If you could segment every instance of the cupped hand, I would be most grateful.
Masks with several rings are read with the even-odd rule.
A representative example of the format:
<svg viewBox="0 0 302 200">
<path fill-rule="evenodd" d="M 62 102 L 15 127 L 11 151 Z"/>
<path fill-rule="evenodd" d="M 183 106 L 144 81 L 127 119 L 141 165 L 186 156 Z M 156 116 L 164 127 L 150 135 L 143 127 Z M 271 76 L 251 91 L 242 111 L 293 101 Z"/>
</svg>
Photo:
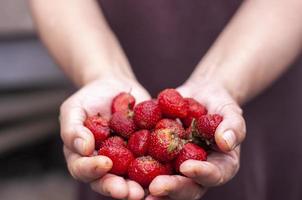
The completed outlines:
<svg viewBox="0 0 302 200">
<path fill-rule="evenodd" d="M 90 184 L 93 190 L 104 195 L 119 199 L 142 199 L 144 196 L 144 191 L 142 187 L 134 181 L 126 180 L 124 178 L 108 173 L 112 166 L 112 162 L 108 157 L 102 156 L 96 156 L 93 134 L 83 124 L 83 123 L 87 116 L 95 115 L 99 113 L 104 117 L 110 117 L 110 112 L 111 102 L 114 96 L 123 91 L 129 91 L 135 97 L 137 102 L 150 99 L 150 97 L 146 90 L 134 80 L 126 79 L 120 79 L 109 78 L 105 79 L 101 79 L 91 82 L 67 99 L 62 105 L 60 109 L 60 116 L 61 134 L 64 144 L 64 153 L 67 163 L 68 169 L 72 176 L 76 179 Z"/>
<path fill-rule="evenodd" d="M 146 198 L 147 200 L 168 199 L 179 200 L 184 199 L 189 200 L 200 199 L 205 193 L 207 188 L 224 184 L 234 177 L 234 175 L 238 172 L 240 156 L 240 143 L 245 139 L 246 129 L 244 118 L 242 116 L 242 111 L 239 106 L 226 89 L 220 84 L 212 82 L 206 82 L 200 83 L 188 82 L 177 89 L 184 97 L 193 97 L 207 107 L 208 113 L 212 114 L 216 113 L 223 116 L 223 120 L 217 128 L 215 135 L 215 140 L 217 145 L 222 152 L 214 152 L 209 155 L 207 161 L 202 161 L 190 160 L 186 161 L 180 166 L 180 170 L 185 176 L 176 175 L 170 176 L 157 176 L 152 182 L 149 187 L 150 195 Z"/>
</svg>

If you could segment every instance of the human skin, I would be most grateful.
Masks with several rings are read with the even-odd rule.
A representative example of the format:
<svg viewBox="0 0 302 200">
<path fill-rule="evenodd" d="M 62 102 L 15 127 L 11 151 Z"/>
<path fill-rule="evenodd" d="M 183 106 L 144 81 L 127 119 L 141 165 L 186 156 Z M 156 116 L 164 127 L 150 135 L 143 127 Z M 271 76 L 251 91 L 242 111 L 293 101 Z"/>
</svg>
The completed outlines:
<svg viewBox="0 0 302 200">
<path fill-rule="evenodd" d="M 225 153 L 215 153 L 210 155 L 207 161 L 185 161 L 179 170 L 188 177 L 180 176 L 158 176 L 151 184 L 149 188 L 150 194 L 146 199 L 198 199 L 206 192 L 207 188 L 223 184 L 231 179 L 239 169 L 240 145 L 245 136 L 245 124 L 240 106 L 262 91 L 282 74 L 298 54 L 302 45 L 302 23 L 299 23 L 302 18 L 302 2 L 298 0 L 249 0 L 244 2 L 233 18 L 198 65 L 190 77 L 178 90 L 185 96 L 190 96 L 195 98 L 206 105 L 210 112 L 223 114 L 224 120 L 218 127 L 215 138 L 218 145 Z M 88 157 L 93 154 L 94 142 L 92 134 L 82 124 L 87 115 L 92 115 L 98 112 L 105 116 L 110 116 L 109 105 L 111 100 L 118 92 L 131 90 L 132 94 L 140 101 L 150 98 L 148 92 L 137 82 L 124 53 L 94 0 L 30 0 L 31 8 L 38 30 L 43 41 L 57 62 L 76 84 L 82 88 L 63 103 L 60 116 L 61 134 L 64 144 L 64 151 L 69 171 L 77 179 L 90 183 L 93 190 L 102 194 L 120 199 L 141 199 L 145 195 L 143 189 L 136 183 L 108 173 L 113 163 L 109 159 L 103 156 Z M 121 186 L 117 189 L 113 186 L 117 184 Z"/>
</svg>

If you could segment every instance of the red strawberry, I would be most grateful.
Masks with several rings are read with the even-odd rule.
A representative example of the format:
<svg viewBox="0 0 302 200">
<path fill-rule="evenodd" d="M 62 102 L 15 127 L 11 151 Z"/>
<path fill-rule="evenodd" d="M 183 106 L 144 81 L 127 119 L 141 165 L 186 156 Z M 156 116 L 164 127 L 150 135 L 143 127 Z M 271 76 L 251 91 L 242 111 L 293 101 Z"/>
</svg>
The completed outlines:
<svg viewBox="0 0 302 200">
<path fill-rule="evenodd" d="M 168 163 L 164 163 L 166 170 L 168 174 L 173 174 L 174 172 L 174 162 L 172 161 Z"/>
<path fill-rule="evenodd" d="M 134 109 L 134 118 L 133 118 L 137 126 L 142 129 L 152 129 L 161 118 L 161 111 L 156 101 L 152 100 L 147 100 L 149 101 L 144 101 L 136 105 Z"/>
<path fill-rule="evenodd" d="M 95 141 L 95 149 L 99 149 L 102 141 L 104 141 L 110 134 L 109 124 L 108 121 L 99 115 L 97 115 L 95 116 L 87 117 L 85 121 L 84 120 L 84 125 L 93 133 Z"/>
<path fill-rule="evenodd" d="M 175 169 L 179 174 L 180 165 L 185 161 L 190 159 L 195 160 L 205 161 L 207 158 L 207 154 L 205 150 L 197 145 L 192 143 L 186 143 L 183 148 L 180 152 L 175 161 Z"/>
<path fill-rule="evenodd" d="M 148 151 L 150 136 L 150 132 L 147 130 L 140 130 L 138 131 L 133 133 L 130 137 L 128 141 L 128 149 L 132 151 L 133 154 L 137 157 L 146 155 Z"/>
<path fill-rule="evenodd" d="M 163 119 L 161 120 L 156 124 L 155 129 L 163 129 L 167 128 L 174 131 L 172 132 L 176 134 L 181 138 L 185 138 L 184 139 L 186 138 L 186 134 L 184 129 L 181 124 L 174 120 L 170 119 Z"/>
<path fill-rule="evenodd" d="M 182 140 L 175 134 L 174 135 L 173 130 L 167 129 L 156 129 L 155 131 L 151 133 L 150 137 L 149 150 L 149 155 L 150 155 L 154 158 L 162 162 L 167 162 L 172 160 L 177 156 L 181 149 L 183 144 Z"/>
<path fill-rule="evenodd" d="M 134 158 L 133 153 L 132 155 L 131 151 L 124 147 L 122 146 L 114 145 L 112 146 L 105 146 L 100 148 L 98 152 L 99 155 L 101 155 L 109 157 L 112 161 L 113 165 L 110 171 L 110 173 L 112 173 L 118 175 L 126 175 L 128 170 L 128 168 L 131 162 Z"/>
<path fill-rule="evenodd" d="M 119 136 L 113 136 L 106 139 L 106 140 L 101 143 L 101 147 L 110 146 L 114 146 L 114 145 L 126 147 L 127 145 L 125 140 Z"/>
<path fill-rule="evenodd" d="M 174 89 L 166 89 L 159 93 L 158 98 L 158 102 L 163 114 L 171 118 L 185 118 L 187 115 L 188 111 L 188 107 L 187 103 L 181 95 L 181 94 Z"/>
<path fill-rule="evenodd" d="M 214 115 L 208 114 L 207 115 L 203 115 L 197 119 L 196 123 L 196 127 L 200 136 L 205 139 L 211 141 L 215 140 L 214 139 L 216 129 L 220 123 L 223 119 L 223 117 L 217 114 L 212 114 Z"/>
<path fill-rule="evenodd" d="M 154 159 L 150 156 L 142 156 L 144 157 L 139 157 L 132 161 L 129 167 L 128 172 L 129 179 L 136 181 L 138 183 L 145 188 L 149 186 L 149 185 L 156 176 L 163 175 L 168 175 L 172 173 L 167 170 L 168 169 L 167 167 Z"/>
<path fill-rule="evenodd" d="M 130 93 L 122 92 L 113 98 L 111 106 L 111 110 L 112 114 L 118 111 L 125 111 L 132 110 L 135 104 L 135 99 Z"/>
<path fill-rule="evenodd" d="M 196 119 L 194 118 L 190 126 L 187 128 L 185 133 L 187 137 L 187 139 L 195 144 L 196 144 L 201 147 L 205 150 L 208 151 L 212 150 L 214 146 L 212 145 L 215 144 L 203 138 L 201 138 L 197 130 L 196 125 Z"/>
<path fill-rule="evenodd" d="M 128 112 L 118 111 L 113 114 L 109 124 L 111 129 L 118 134 L 126 138 L 130 138 L 128 137 L 136 130 L 136 126 L 133 120 L 133 112 L 129 111 Z"/>
<path fill-rule="evenodd" d="M 188 113 L 186 117 L 181 119 L 185 127 L 189 127 L 190 126 L 192 121 L 194 118 L 196 119 L 203 115 L 207 114 L 207 110 L 204 106 L 194 99 L 192 98 L 184 98 L 188 105 Z"/>
</svg>

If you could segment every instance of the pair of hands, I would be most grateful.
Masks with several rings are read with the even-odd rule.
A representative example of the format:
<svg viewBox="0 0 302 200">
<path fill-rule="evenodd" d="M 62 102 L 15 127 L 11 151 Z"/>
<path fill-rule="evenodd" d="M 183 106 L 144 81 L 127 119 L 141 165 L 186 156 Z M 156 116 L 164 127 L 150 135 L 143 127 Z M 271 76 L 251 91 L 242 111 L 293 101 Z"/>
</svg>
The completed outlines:
<svg viewBox="0 0 302 200">
<path fill-rule="evenodd" d="M 98 156 L 94 148 L 94 140 L 93 135 L 87 128 L 82 125 L 87 115 L 94 115 L 98 113 L 104 116 L 110 116 L 110 108 L 111 100 L 121 91 L 131 91 L 131 93 L 136 99 L 138 103 L 151 98 L 147 91 L 135 80 L 123 79 L 115 79 L 111 77 L 106 79 L 99 79 L 87 85 L 73 95 L 62 104 L 60 112 L 61 134 L 64 144 L 64 152 L 69 171 L 74 178 L 90 184 L 91 188 L 98 193 L 118 199 L 127 199 L 131 200 L 142 199 L 147 195 L 146 200 L 168 199 L 179 200 L 183 199 L 192 200 L 201 198 L 205 193 L 208 187 L 218 186 L 230 180 L 237 172 L 239 168 L 240 150 L 239 144 L 243 141 L 246 132 L 245 123 L 242 115 L 242 111 L 225 88 L 219 84 L 207 82 L 200 83 L 188 82 L 176 89 L 184 96 L 192 97 L 201 102 L 208 108 L 209 113 L 217 113 L 223 115 L 223 121 L 216 130 L 215 139 L 218 146 L 225 153 L 215 152 L 210 154 L 207 161 L 202 161 L 188 160 L 181 165 L 180 170 L 185 176 L 177 175 L 165 175 L 156 177 L 149 186 L 149 194 L 145 194 L 144 189 L 136 182 L 108 173 L 112 166 L 112 161 L 108 158 L 104 156 Z"/>
</svg>

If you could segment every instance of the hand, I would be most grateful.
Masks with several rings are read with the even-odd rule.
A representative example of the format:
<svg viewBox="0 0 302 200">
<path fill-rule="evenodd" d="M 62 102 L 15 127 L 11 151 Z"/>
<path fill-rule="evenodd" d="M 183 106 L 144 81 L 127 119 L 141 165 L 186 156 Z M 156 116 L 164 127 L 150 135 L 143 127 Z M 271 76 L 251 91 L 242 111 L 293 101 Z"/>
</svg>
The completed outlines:
<svg viewBox="0 0 302 200">
<path fill-rule="evenodd" d="M 111 113 L 110 109 L 111 101 L 119 92 L 128 91 L 135 97 L 137 102 L 150 99 L 149 95 L 135 80 L 123 79 L 116 80 L 112 78 L 97 80 L 85 86 L 73 95 L 62 104 L 60 111 L 61 137 L 64 143 L 64 152 L 69 170 L 71 174 L 75 179 L 90 183 L 91 188 L 95 191 L 104 195 L 119 199 L 142 199 L 144 196 L 144 189 L 137 183 L 112 174 L 108 174 L 112 166 L 112 162 L 108 157 L 102 156 L 96 156 L 96 152 L 94 150 L 94 138 L 92 133 L 87 128 L 83 126 L 83 122 L 86 118 L 86 116 L 95 115 L 98 113 L 105 117 L 109 117 Z"/>
<path fill-rule="evenodd" d="M 168 199 L 179 200 L 183 199 L 192 200 L 201 198 L 205 193 L 208 187 L 211 187 L 221 185 L 232 179 L 239 169 L 240 147 L 240 143 L 244 140 L 246 131 L 245 121 L 242 116 L 242 111 L 237 103 L 233 99 L 225 88 L 219 84 L 209 82 L 197 83 L 189 82 L 177 89 L 184 97 L 193 97 L 207 107 L 209 113 L 216 113 L 223 116 L 223 120 L 216 130 L 215 136 L 215 140 L 218 146 L 223 152 L 214 152 L 209 155 L 207 161 L 202 161 L 190 160 L 186 161 L 181 165 L 180 170 L 186 177 L 178 175 L 168 176 L 159 176 L 155 178 L 149 186 L 150 194 L 147 198 L 147 200 Z"/>
</svg>

